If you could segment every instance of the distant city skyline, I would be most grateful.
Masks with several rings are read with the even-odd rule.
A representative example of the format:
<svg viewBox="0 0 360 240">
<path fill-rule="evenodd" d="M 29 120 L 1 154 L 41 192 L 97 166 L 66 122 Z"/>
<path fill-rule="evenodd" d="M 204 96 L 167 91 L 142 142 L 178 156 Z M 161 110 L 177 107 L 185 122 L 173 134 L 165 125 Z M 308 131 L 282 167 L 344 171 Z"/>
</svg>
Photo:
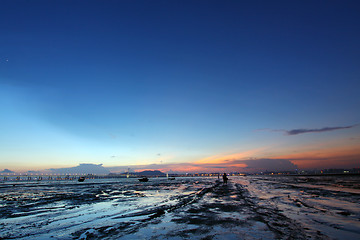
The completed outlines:
<svg viewBox="0 0 360 240">
<path fill-rule="evenodd" d="M 24 0 L 10 1 L 4 0 L 0 12 L 0 168 L 16 171 L 37 171 L 55 168 L 72 168 L 82 163 L 101 164 L 107 168 L 157 169 L 164 171 L 228 172 L 270 167 L 275 169 L 296 167 L 300 169 L 360 168 L 360 47 L 360 4 L 356 1 L 257 1 L 253 2 L 233 1 L 66 1 Z"/>
</svg>

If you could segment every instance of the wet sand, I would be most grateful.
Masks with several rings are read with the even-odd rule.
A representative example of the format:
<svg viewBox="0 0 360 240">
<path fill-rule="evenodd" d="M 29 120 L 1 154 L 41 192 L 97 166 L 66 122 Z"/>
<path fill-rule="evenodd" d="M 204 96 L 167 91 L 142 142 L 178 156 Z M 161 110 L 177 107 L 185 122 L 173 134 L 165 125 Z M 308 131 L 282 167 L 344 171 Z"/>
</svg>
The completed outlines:
<svg viewBox="0 0 360 240">
<path fill-rule="evenodd" d="M 14 185 L 5 183 L 1 183 L 1 200 L 0 239 L 358 239 L 360 235 L 360 193 L 354 184 L 358 179 L 346 179 L 341 183 L 343 188 L 339 187 L 339 178 L 335 185 L 327 179 L 289 177 L 285 178 L 267 177 L 232 177 L 226 185 L 214 178 L 178 178 L 172 182 L 165 178 L 151 179 L 146 183 L 140 183 L 135 179 L 108 180 L 79 183 L 75 182 L 59 183 L 50 182 L 18 184 Z"/>
</svg>

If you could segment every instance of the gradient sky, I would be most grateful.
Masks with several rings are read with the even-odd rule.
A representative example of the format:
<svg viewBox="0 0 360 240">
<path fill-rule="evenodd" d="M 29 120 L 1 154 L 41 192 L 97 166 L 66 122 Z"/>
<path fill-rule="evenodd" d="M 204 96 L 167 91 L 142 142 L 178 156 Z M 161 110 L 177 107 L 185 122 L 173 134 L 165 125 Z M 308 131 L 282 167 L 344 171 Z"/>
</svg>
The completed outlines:
<svg viewBox="0 0 360 240">
<path fill-rule="evenodd" d="M 360 167 L 360 116 L 360 1 L 121 1 L 38 1 L 2 0 L 0 10 L 0 167 L 18 171 L 76 166 L 80 163 L 102 164 L 106 167 L 129 166 L 147 169 L 154 165 L 163 170 L 196 171 L 239 170 L 270 159 L 276 164 L 282 158 L 302 169 Z"/>
</svg>

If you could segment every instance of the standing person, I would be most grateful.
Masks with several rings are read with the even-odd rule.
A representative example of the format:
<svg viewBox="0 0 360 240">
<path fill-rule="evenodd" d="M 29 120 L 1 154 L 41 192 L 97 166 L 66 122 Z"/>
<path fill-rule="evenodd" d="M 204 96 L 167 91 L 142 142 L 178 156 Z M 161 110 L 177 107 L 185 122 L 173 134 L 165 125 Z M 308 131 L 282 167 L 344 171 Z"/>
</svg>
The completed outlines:
<svg viewBox="0 0 360 240">
<path fill-rule="evenodd" d="M 226 184 L 228 180 L 227 174 L 225 172 L 223 175 L 223 182 Z"/>
</svg>

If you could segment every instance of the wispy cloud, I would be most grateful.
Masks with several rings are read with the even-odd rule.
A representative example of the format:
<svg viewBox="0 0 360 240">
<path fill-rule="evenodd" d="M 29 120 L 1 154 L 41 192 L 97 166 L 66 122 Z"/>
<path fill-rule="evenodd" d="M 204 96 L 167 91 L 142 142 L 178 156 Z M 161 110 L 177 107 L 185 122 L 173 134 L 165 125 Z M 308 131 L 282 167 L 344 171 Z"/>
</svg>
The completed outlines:
<svg viewBox="0 0 360 240">
<path fill-rule="evenodd" d="M 359 125 L 360 124 L 353 124 L 355 125 L 345 126 L 327 127 L 320 128 L 316 129 L 304 129 L 306 128 L 298 129 L 287 130 L 281 129 L 271 129 L 267 128 L 254 130 L 257 131 L 261 131 L 280 132 L 284 132 L 286 136 L 287 135 L 295 135 L 309 133 L 318 133 L 331 131 L 338 130 L 347 129 L 352 128 Z"/>
<path fill-rule="evenodd" d="M 285 130 L 285 133 L 288 135 L 295 135 L 307 133 L 317 133 L 331 131 L 345 129 L 353 128 L 354 127 L 358 125 L 349 125 L 351 126 L 346 126 L 330 127 L 326 127 L 318 129 L 301 129 Z"/>
</svg>

